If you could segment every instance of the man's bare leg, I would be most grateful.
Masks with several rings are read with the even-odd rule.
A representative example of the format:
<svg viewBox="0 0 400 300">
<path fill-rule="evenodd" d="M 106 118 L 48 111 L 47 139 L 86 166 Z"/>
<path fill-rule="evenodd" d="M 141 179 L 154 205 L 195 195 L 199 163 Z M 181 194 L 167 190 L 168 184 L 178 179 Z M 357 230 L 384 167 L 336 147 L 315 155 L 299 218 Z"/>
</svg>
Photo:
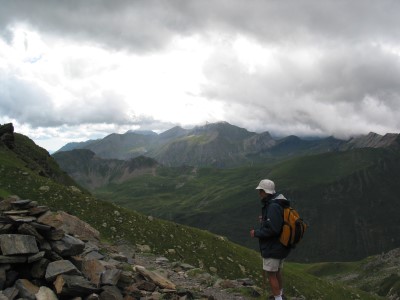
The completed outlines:
<svg viewBox="0 0 400 300">
<path fill-rule="evenodd" d="M 278 273 L 277 271 L 276 275 L 279 285 L 280 293 L 283 289 L 283 284 L 282 273 L 281 269 L 278 269 Z"/>
<path fill-rule="evenodd" d="M 280 294 L 281 287 L 280 283 L 282 280 L 280 272 L 279 271 L 277 272 L 268 272 L 268 278 L 272 293 L 275 296 L 279 296 Z M 280 280 L 277 278 L 280 277 Z"/>
</svg>

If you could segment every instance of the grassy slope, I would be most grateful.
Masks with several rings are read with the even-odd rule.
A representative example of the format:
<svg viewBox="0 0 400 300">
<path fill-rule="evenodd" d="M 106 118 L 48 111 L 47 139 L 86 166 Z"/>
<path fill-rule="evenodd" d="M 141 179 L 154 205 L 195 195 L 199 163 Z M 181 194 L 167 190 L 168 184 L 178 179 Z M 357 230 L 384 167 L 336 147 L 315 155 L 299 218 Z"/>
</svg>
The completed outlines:
<svg viewBox="0 0 400 300">
<path fill-rule="evenodd" d="M 150 175 L 137 178 L 122 184 L 114 184 L 94 192 L 107 198 L 112 198 L 114 202 L 161 216 L 165 218 L 170 210 L 187 214 L 189 209 L 194 214 L 208 213 L 212 210 L 219 214 L 246 202 L 249 206 L 255 203 L 251 200 L 257 199 L 254 189 L 259 180 L 267 176 L 276 180 L 280 187 L 284 190 L 301 188 L 306 189 L 311 188 L 316 185 L 329 183 L 353 173 L 359 169 L 365 168 L 368 161 L 355 161 L 349 163 L 355 155 L 348 153 L 342 155 L 326 154 L 319 156 L 301 157 L 273 166 L 247 167 L 232 169 L 218 169 L 204 168 L 197 170 L 190 167 L 172 168 L 159 168 L 156 177 Z M 218 205 L 221 201 L 224 205 Z"/>
<path fill-rule="evenodd" d="M 396 222 L 395 211 L 390 210 L 390 206 L 396 203 L 400 188 L 396 180 L 400 174 L 399 152 L 390 151 L 382 149 L 360 149 L 352 151 L 299 157 L 275 165 L 230 169 L 194 169 L 189 167 L 175 168 L 159 168 L 155 176 L 149 175 L 135 178 L 124 183 L 111 185 L 93 192 L 99 197 L 142 212 L 197 227 L 204 228 L 216 233 L 227 236 L 234 241 L 255 249 L 256 245 L 248 236 L 248 229 L 253 226 L 257 226 L 257 218 L 259 211 L 258 197 L 254 189 L 261 178 L 268 177 L 275 180 L 280 190 L 290 197 L 305 219 L 312 224 L 306 237 L 306 241 L 293 255 L 303 259 L 307 258 L 314 261 L 323 260 L 330 256 L 332 260 L 359 259 L 368 255 L 372 252 L 376 253 L 400 246 L 400 240 L 395 233 L 399 226 Z M 347 245 L 364 225 L 365 233 L 357 236 L 357 248 L 348 249 Z M 382 229 L 382 222 L 388 223 L 384 232 L 377 231 L 376 227 Z M 324 244 L 316 247 L 311 243 L 317 239 Z M 387 236 L 395 236 L 391 243 Z M 377 239 L 375 244 L 368 242 Z"/>
<path fill-rule="evenodd" d="M 400 296 L 400 271 L 398 267 L 400 260 L 400 249 L 395 249 L 390 252 L 368 257 L 360 261 L 352 262 L 329 262 L 310 264 L 294 264 L 293 266 L 302 272 L 306 272 L 317 277 L 324 278 L 332 282 L 341 283 L 368 292 L 373 291 L 379 295 L 386 298 L 396 295 Z"/>
<path fill-rule="evenodd" d="M 17 155 L 13 152 L 0 146 L 0 195 L 4 197 L 15 194 L 24 199 L 31 199 L 48 206 L 53 210 L 63 210 L 75 215 L 86 221 L 99 230 L 103 239 L 113 241 L 124 239 L 134 244 L 149 244 L 155 253 L 162 254 L 172 259 L 179 259 L 197 266 L 203 265 L 205 269 L 216 267 L 221 277 L 234 278 L 251 277 L 260 283 L 260 258 L 258 253 L 232 243 L 205 231 L 156 219 L 152 220 L 143 215 L 127 209 L 122 208 L 106 202 L 98 201 L 89 194 L 75 192 L 67 186 L 73 183 L 71 179 L 66 185 L 59 183 L 68 179 L 64 178 L 59 182 L 44 176 L 39 176 L 41 165 L 36 165 L 32 170 L 29 159 L 21 160 L 21 152 Z M 285 276 L 288 295 L 304 294 L 308 299 L 324 298 L 329 299 L 342 299 L 350 296 L 356 299 L 356 291 L 333 285 L 308 274 L 300 271 L 292 264 L 287 264 Z M 27 139 L 17 139 L 17 147 L 24 150 L 25 154 L 32 153 L 31 141 Z M 54 168 L 54 174 L 63 175 L 53 162 L 49 162 Z M 167 249 L 176 249 L 176 255 L 167 254 Z M 361 299 L 376 299 L 378 298 L 366 295 Z M 48 190 L 39 188 L 44 186 L 48 187 Z M 40 153 L 37 158 L 43 159 Z"/>
</svg>

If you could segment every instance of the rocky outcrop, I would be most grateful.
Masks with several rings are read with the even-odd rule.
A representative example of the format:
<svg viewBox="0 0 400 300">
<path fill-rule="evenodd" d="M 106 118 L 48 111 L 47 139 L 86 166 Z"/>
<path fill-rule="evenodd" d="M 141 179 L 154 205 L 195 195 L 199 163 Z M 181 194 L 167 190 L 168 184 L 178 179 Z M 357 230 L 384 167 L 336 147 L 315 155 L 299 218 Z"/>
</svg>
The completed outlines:
<svg viewBox="0 0 400 300">
<path fill-rule="evenodd" d="M 160 276 L 140 266 L 133 266 L 127 262 L 132 262 L 133 253 L 128 257 L 120 253 L 110 253 L 103 255 L 98 231 L 77 218 L 64 212 L 52 212 L 33 201 L 12 197 L 0 202 L 1 211 L 0 218 L 0 299 L 5 296 L 9 299 L 71 299 L 76 296 L 82 299 L 138 299 L 149 295 L 148 286 L 153 285 L 154 289 L 161 293 L 165 292 L 173 295 L 177 293 L 175 285 L 167 279 Z"/>
<path fill-rule="evenodd" d="M 347 150 L 359 148 L 384 148 L 392 146 L 400 146 L 399 134 L 392 133 L 388 133 L 384 135 L 380 135 L 371 131 L 369 134 L 358 137 L 354 137 L 340 147 L 340 150 L 344 151 Z"/>
<path fill-rule="evenodd" d="M 9 149 L 13 149 L 14 147 L 14 128 L 12 123 L 7 123 L 9 124 L 0 125 L 0 145 L 2 144 L 9 148 Z"/>
<path fill-rule="evenodd" d="M 245 152 L 252 153 L 258 153 L 264 151 L 271 148 L 276 145 L 276 142 L 272 137 L 269 132 L 263 132 L 265 133 L 258 134 L 251 137 L 247 139 L 243 142 Z"/>
<path fill-rule="evenodd" d="M 139 264 L 145 256 L 148 265 L 149 254 L 144 255 L 141 260 L 136 261 L 134 249 L 127 244 L 114 246 L 107 245 L 100 242 L 98 231 L 79 219 L 64 212 L 52 212 L 48 208 L 30 200 L 21 200 L 14 195 L 0 202 L 0 299 L 29 299 L 48 300 L 67 299 L 104 300 L 121 299 L 125 300 L 142 299 L 246 299 L 240 295 L 227 294 L 223 289 L 229 287 L 247 287 L 254 293 L 258 293 L 249 280 L 235 281 L 218 281 L 211 275 L 197 270 L 192 266 L 181 263 L 170 264 L 170 270 L 153 271 Z M 185 288 L 185 284 L 181 285 L 175 284 L 175 280 L 185 283 L 191 271 L 196 277 L 202 274 L 195 285 L 191 282 L 188 286 L 196 291 Z M 204 283 L 208 285 L 215 284 L 215 288 L 209 288 L 201 294 L 199 286 Z M 162 257 L 152 261 L 157 265 L 168 263 L 168 259 Z M 173 273 L 174 281 L 168 278 Z"/>
</svg>

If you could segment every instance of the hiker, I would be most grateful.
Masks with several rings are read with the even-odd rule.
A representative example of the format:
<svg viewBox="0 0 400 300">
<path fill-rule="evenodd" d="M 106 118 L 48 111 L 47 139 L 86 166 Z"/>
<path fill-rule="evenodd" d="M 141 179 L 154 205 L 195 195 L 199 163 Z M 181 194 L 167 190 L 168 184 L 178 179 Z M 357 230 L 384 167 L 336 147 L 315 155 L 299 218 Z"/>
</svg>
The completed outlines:
<svg viewBox="0 0 400 300">
<path fill-rule="evenodd" d="M 275 186 L 274 182 L 268 179 L 262 179 L 256 189 L 258 190 L 262 205 L 262 214 L 260 217 L 260 228 L 251 230 L 249 235 L 253 238 L 258 238 L 259 242 L 261 255 L 263 259 L 263 270 L 264 282 L 265 280 L 265 273 L 267 273 L 269 284 L 273 295 L 268 299 L 283 300 L 283 293 L 282 272 L 283 262 L 290 252 L 290 248 L 283 245 L 279 240 L 283 222 L 283 207 L 279 203 L 289 204 L 289 201 L 281 194 L 277 194 L 275 190 Z"/>
</svg>

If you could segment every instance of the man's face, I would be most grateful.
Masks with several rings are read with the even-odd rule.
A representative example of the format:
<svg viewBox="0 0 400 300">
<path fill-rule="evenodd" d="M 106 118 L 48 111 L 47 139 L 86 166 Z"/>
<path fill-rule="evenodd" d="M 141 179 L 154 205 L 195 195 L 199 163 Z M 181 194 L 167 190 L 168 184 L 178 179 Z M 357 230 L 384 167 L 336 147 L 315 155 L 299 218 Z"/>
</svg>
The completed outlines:
<svg viewBox="0 0 400 300">
<path fill-rule="evenodd" d="M 266 197 L 267 194 L 266 194 L 264 190 L 260 189 L 257 191 L 259 191 L 259 195 L 260 199 L 264 199 L 262 198 Z"/>
</svg>

